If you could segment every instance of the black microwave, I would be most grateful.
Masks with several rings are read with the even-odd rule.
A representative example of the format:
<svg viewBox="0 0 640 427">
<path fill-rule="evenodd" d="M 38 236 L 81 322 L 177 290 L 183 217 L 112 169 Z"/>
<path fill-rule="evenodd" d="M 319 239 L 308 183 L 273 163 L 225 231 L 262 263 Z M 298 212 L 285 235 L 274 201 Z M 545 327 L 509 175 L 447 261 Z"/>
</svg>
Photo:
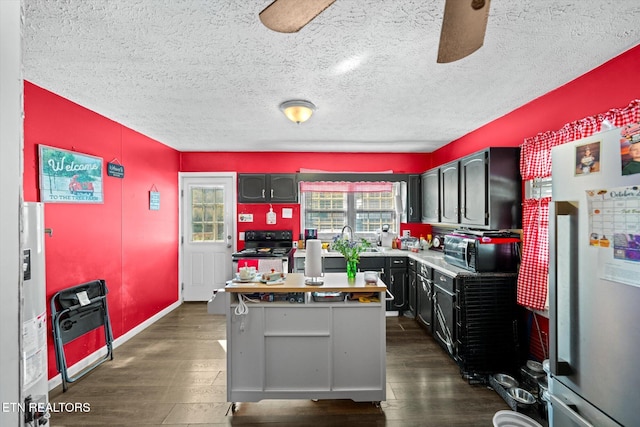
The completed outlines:
<svg viewBox="0 0 640 427">
<path fill-rule="evenodd" d="M 455 233 L 445 235 L 443 252 L 445 261 L 451 264 L 473 272 L 516 272 L 520 261 L 518 244 L 520 240 L 518 234 L 490 235 L 485 235 L 481 233 L 476 235 Z"/>
</svg>

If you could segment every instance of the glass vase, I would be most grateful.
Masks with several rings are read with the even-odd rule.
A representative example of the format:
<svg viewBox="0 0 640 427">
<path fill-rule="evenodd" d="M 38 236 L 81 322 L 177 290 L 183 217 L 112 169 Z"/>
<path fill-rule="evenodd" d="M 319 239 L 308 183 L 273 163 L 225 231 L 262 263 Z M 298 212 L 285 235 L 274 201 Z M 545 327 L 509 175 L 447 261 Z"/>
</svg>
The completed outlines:
<svg viewBox="0 0 640 427">
<path fill-rule="evenodd" d="M 353 260 L 347 260 L 346 264 L 347 274 L 348 279 L 355 279 L 357 271 L 357 261 Z"/>
</svg>

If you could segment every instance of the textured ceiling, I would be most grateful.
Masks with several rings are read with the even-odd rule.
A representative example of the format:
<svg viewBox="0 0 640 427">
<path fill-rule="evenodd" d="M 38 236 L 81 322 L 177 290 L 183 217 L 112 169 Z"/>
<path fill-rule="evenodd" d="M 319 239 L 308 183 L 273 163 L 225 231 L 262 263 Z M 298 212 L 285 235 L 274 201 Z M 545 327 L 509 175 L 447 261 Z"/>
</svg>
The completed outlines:
<svg viewBox="0 0 640 427">
<path fill-rule="evenodd" d="M 466 58 L 446 65 L 435 63 L 445 0 L 338 0 L 298 33 L 283 34 L 270 31 L 259 22 L 258 14 L 271 0 L 238 1 L 234 0 L 24 0 L 24 78 L 180 151 L 276 151 L 429 152 L 572 80 L 640 42 L 640 2 L 636 0 L 492 0 L 484 47 Z M 319 108 L 309 121 L 299 126 L 287 120 L 277 106 L 288 99 L 308 99 Z"/>
</svg>

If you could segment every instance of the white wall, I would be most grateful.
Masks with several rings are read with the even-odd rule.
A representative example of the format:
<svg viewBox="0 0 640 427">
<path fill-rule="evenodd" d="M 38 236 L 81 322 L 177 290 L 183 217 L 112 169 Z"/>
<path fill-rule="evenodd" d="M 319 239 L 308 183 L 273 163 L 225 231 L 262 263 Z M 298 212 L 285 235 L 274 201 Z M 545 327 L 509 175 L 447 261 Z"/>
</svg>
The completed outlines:
<svg viewBox="0 0 640 427">
<path fill-rule="evenodd" d="M 0 192 L 2 196 L 0 202 L 0 344 L 0 404 L 18 403 L 20 399 L 20 356 L 19 351 L 20 323 L 19 318 L 21 274 L 19 219 L 22 195 L 22 149 L 23 145 L 22 106 L 22 96 L 23 90 L 21 58 L 21 0 L 0 0 L 0 91 Z M 13 411 L 5 411 L 4 406 L 0 412 L 0 426 L 17 426 L 22 424 L 20 413 Z"/>
</svg>

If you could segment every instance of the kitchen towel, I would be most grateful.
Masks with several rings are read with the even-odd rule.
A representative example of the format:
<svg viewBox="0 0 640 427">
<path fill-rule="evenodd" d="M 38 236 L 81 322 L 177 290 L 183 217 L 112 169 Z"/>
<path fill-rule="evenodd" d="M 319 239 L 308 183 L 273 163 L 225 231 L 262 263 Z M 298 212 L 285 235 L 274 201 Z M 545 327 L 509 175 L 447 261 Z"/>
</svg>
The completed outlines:
<svg viewBox="0 0 640 427">
<path fill-rule="evenodd" d="M 283 260 L 280 258 L 270 258 L 268 259 L 260 259 L 258 262 L 258 269 L 257 267 L 258 272 L 269 272 L 272 270 L 275 272 L 282 272 L 283 268 Z"/>
</svg>

